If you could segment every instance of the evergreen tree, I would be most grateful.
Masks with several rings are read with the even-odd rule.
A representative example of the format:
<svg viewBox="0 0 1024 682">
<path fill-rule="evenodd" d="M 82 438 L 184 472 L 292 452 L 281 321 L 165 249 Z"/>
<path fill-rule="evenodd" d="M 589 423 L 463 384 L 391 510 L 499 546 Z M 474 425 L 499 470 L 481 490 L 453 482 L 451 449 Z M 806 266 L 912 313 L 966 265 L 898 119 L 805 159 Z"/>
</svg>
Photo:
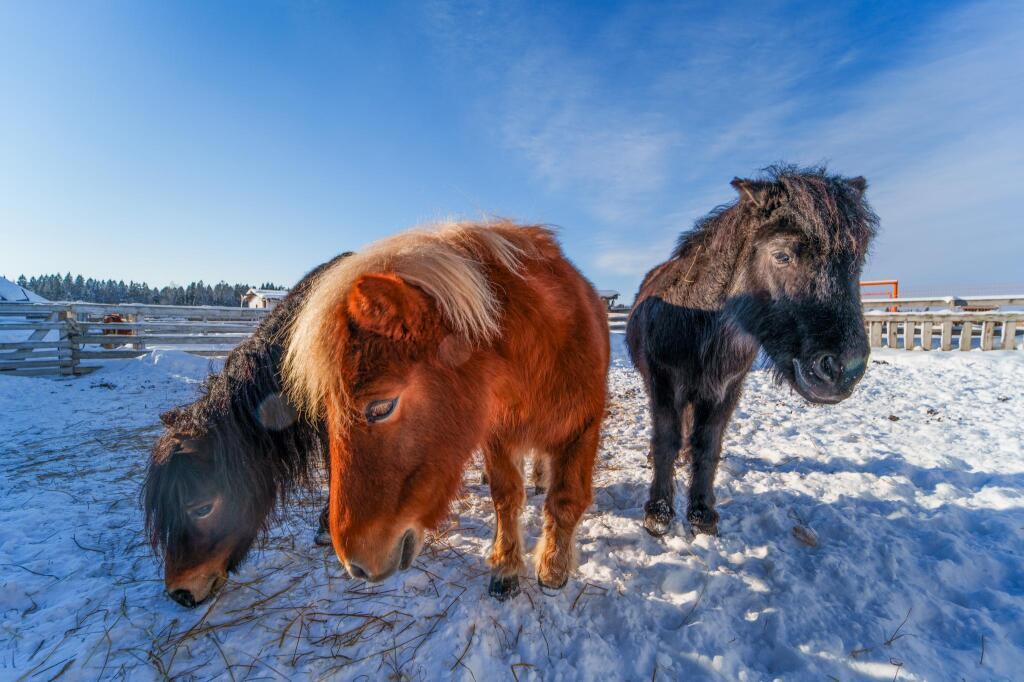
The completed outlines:
<svg viewBox="0 0 1024 682">
<path fill-rule="evenodd" d="M 230 284 L 222 280 L 213 285 L 206 284 L 202 279 L 183 286 L 171 282 L 163 287 L 151 287 L 145 282 L 130 281 L 126 284 L 124 280 L 86 278 L 82 275 L 73 275 L 69 272 L 63 275 L 53 274 L 28 277 L 21 275 L 17 278 L 17 284 L 30 290 L 51 301 L 79 301 L 99 303 L 137 303 L 175 305 L 206 305 L 236 307 L 240 305 L 242 296 L 251 288 L 281 290 L 287 288 L 270 282 L 264 282 L 258 287 L 242 283 Z"/>
</svg>

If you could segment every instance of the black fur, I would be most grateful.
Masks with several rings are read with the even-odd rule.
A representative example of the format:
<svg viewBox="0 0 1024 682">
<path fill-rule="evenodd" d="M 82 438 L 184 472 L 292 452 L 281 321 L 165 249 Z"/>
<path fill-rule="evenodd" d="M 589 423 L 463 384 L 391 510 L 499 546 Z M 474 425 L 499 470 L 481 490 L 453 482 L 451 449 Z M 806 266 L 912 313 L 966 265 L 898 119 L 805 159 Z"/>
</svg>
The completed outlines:
<svg viewBox="0 0 1024 682">
<path fill-rule="evenodd" d="M 879 221 L 863 197 L 867 185 L 863 178 L 844 179 L 820 168 L 800 169 L 790 166 L 773 166 L 759 180 L 733 180 L 741 199 L 717 208 L 681 237 L 671 258 L 646 274 L 627 323 L 627 341 L 633 362 L 642 375 L 651 401 L 653 478 L 644 526 L 657 536 L 667 531 L 673 514 L 673 466 L 680 451 L 689 448 L 691 460 L 688 519 L 696 532 L 718 532 L 713 485 L 720 457 L 723 433 L 739 398 L 742 381 L 762 347 L 779 380 L 785 380 L 811 402 L 834 403 L 847 397 L 865 370 L 868 350 L 859 297 L 859 274 Z"/>
<path fill-rule="evenodd" d="M 345 253 L 307 274 L 248 339 L 230 353 L 221 372 L 208 376 L 199 400 L 160 415 L 167 428 L 153 448 L 142 494 L 147 534 L 155 549 L 164 549 L 168 563 L 180 568 L 201 562 L 212 549 L 231 542 L 228 570 L 234 570 L 268 529 L 277 507 L 299 490 L 309 490 L 326 468 L 325 425 L 296 418 L 295 411 L 284 399 L 279 367 L 286 349 L 288 326 L 297 313 L 313 280 L 325 267 L 350 254 Z M 224 504 L 216 533 L 198 533 L 188 514 L 189 504 L 216 495 Z"/>
</svg>

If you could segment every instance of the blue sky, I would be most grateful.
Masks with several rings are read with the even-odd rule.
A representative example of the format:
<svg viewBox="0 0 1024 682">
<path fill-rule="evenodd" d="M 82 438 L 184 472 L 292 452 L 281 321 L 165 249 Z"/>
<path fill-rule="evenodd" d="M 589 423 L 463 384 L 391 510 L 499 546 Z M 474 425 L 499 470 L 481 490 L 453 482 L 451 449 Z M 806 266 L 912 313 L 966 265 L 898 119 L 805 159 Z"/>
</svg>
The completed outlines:
<svg viewBox="0 0 1024 682">
<path fill-rule="evenodd" d="M 318 262 L 402 228 L 433 219 L 494 214 L 557 225 L 567 253 L 596 284 L 632 296 L 643 272 L 667 256 L 676 236 L 702 214 L 733 197 L 728 181 L 774 162 L 827 163 L 838 173 L 867 176 L 883 228 L 865 275 L 899 278 L 909 290 L 1024 288 L 1024 234 L 1019 207 L 1024 187 L 1024 3 L 543 3 L 100 2 L 0 4 L 0 274 L 69 271 L 162 284 L 195 279 L 292 282 Z"/>
</svg>

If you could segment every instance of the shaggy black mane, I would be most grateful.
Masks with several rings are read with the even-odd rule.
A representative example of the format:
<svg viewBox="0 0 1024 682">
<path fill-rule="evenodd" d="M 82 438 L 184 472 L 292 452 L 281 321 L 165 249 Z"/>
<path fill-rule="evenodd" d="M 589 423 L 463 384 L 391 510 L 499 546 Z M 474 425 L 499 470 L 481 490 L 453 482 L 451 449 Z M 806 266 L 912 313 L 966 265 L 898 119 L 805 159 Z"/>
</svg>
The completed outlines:
<svg viewBox="0 0 1024 682">
<path fill-rule="evenodd" d="M 859 263 L 866 257 L 868 246 L 876 233 L 880 221 L 864 198 L 864 188 L 855 188 L 849 179 L 828 172 L 825 166 L 800 167 L 792 164 L 774 164 L 761 170 L 754 182 L 765 189 L 767 201 L 761 211 L 770 214 L 776 211 L 791 211 L 799 216 L 798 224 L 829 254 L 848 253 Z M 742 210 L 743 203 L 737 200 L 716 207 L 697 221 L 692 229 L 680 235 L 673 256 L 678 258 L 699 245 L 707 247 L 718 231 L 734 234 L 737 230 L 744 233 L 762 223 L 764 216 Z"/>
<path fill-rule="evenodd" d="M 154 446 L 142 493 L 146 532 L 153 547 L 178 553 L 186 550 L 189 522 L 186 510 L 197 490 L 212 486 L 233 502 L 244 524 L 251 529 L 252 537 L 236 550 L 228 565 L 233 568 L 244 558 L 254 541 L 262 541 L 279 508 L 297 493 L 310 490 L 321 481 L 326 459 L 325 425 L 300 419 L 285 399 L 279 370 L 286 347 L 288 326 L 299 311 L 312 281 L 322 270 L 350 254 L 345 253 L 307 274 L 251 335 L 228 355 L 223 370 L 206 378 L 198 400 L 160 415 L 168 428 Z M 198 441 L 203 456 L 180 452 L 189 441 Z"/>
</svg>

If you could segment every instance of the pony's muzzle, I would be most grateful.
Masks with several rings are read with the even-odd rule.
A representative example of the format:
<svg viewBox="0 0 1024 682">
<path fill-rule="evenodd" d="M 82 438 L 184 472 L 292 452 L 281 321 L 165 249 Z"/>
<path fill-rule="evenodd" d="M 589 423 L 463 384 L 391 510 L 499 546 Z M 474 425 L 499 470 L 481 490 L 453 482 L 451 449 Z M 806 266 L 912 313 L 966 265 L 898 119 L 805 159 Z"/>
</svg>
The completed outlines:
<svg viewBox="0 0 1024 682">
<path fill-rule="evenodd" d="M 820 352 L 804 363 L 798 358 L 792 359 L 797 388 L 805 398 L 815 403 L 832 404 L 839 402 L 847 398 L 864 373 L 866 366 L 866 357 L 853 357 L 844 359 L 830 352 Z"/>
<path fill-rule="evenodd" d="M 418 554 L 420 546 L 419 534 L 412 529 L 408 529 L 401 537 L 389 557 L 389 561 L 385 562 L 385 567 L 375 571 L 365 562 L 361 562 L 354 557 L 348 557 L 344 563 L 349 573 L 353 578 L 365 580 L 369 582 L 381 582 L 400 570 L 408 569 Z"/>
<path fill-rule="evenodd" d="M 167 596 L 184 607 L 192 608 L 200 604 L 213 595 L 227 582 L 227 576 L 223 559 L 215 556 L 211 561 L 183 572 L 166 569 L 165 578 L 165 587 Z"/>
<path fill-rule="evenodd" d="M 226 581 L 226 576 L 219 574 L 210 577 L 200 582 L 193 581 L 193 585 L 182 587 L 169 588 L 166 593 L 172 600 L 187 608 L 193 608 L 203 602 L 218 591 Z"/>
<path fill-rule="evenodd" d="M 187 608 L 193 608 L 197 605 L 194 597 L 190 591 L 185 589 L 177 589 L 168 593 L 168 596 L 174 601 Z"/>
</svg>

